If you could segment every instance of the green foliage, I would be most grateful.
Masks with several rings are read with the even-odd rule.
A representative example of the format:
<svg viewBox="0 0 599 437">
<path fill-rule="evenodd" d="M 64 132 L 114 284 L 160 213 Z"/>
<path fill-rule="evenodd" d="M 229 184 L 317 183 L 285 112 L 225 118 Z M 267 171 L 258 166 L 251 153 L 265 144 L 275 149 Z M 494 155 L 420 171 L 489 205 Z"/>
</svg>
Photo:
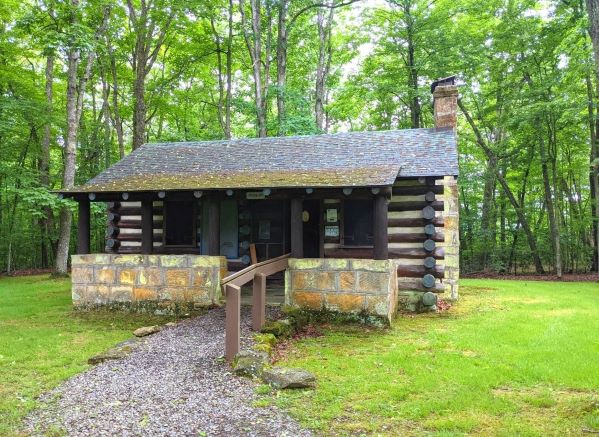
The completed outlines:
<svg viewBox="0 0 599 437">
<path fill-rule="evenodd" d="M 466 119 L 459 119 L 460 185 L 462 268 L 465 272 L 485 270 L 518 272 L 531 270 L 532 250 L 512 203 L 496 178 L 501 173 L 520 205 L 535 237 L 538 255 L 547 270 L 555 268 L 555 241 L 551 239 L 542 165 L 545 161 L 559 234 L 564 271 L 589 271 L 593 261 L 592 204 L 589 170 L 598 160 L 590 151 L 591 128 L 597 117 L 597 88 L 584 4 L 571 2 L 442 0 L 431 3 L 423 0 L 389 0 L 385 2 L 358 2 L 335 9 L 330 44 L 325 46 L 327 72 L 324 101 L 325 131 L 376 130 L 433 126 L 433 111 L 429 85 L 436 78 L 458 73 L 462 101 L 497 161 L 491 165 Z M 79 79 L 90 66 L 78 135 L 76 184 L 84 183 L 131 150 L 135 71 L 132 57 L 136 44 L 146 44 L 156 57 L 145 78 L 146 137 L 149 142 L 219 139 L 226 136 L 226 107 L 230 105 L 230 130 L 233 138 L 256 135 L 256 107 L 251 62 L 241 26 L 238 1 L 234 3 L 230 30 L 228 0 L 193 2 L 160 0 L 147 12 L 154 33 L 147 34 L 131 25 L 127 4 L 98 0 L 82 2 L 75 9 L 70 2 L 47 0 L 32 3 L 8 0 L 0 8 L 0 269 L 45 268 L 53 263 L 61 203 L 50 192 L 62 186 L 66 124 L 65 106 L 67 53 L 72 46 L 80 50 Z M 316 21 L 318 7 L 303 9 L 312 3 L 303 0 L 289 3 L 285 85 L 278 86 L 278 2 L 262 3 L 262 27 L 263 63 L 269 55 L 268 74 L 265 78 L 267 131 L 271 136 L 282 130 L 289 136 L 319 133 L 315 117 L 316 81 L 321 43 Z M 100 252 L 105 244 L 101 208 L 95 210 L 91 247 Z M 45 96 L 47 57 L 53 59 L 51 104 Z M 47 132 L 49 136 L 49 172 L 46 179 L 41 167 Z M 285 116 L 278 119 L 277 96 L 285 102 Z M 231 97 L 227 99 L 227 71 L 231 73 Z M 109 14 L 105 30 L 101 25 L 106 10 Z M 141 3 L 131 2 L 139 17 Z M 164 31 L 164 43 L 153 52 Z M 539 149 L 542 143 L 547 153 L 543 160 Z"/>
</svg>

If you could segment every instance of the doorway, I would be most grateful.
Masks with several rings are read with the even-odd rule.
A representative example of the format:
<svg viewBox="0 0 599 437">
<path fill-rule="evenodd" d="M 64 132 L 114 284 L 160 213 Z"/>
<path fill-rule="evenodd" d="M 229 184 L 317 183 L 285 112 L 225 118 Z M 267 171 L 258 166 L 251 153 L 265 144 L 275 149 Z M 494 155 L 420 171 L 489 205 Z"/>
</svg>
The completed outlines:
<svg viewBox="0 0 599 437">
<path fill-rule="evenodd" d="M 302 214 L 303 226 L 303 246 L 304 258 L 320 258 L 320 219 L 321 209 L 319 200 L 310 199 L 310 200 L 303 200 L 303 210 Z"/>
</svg>

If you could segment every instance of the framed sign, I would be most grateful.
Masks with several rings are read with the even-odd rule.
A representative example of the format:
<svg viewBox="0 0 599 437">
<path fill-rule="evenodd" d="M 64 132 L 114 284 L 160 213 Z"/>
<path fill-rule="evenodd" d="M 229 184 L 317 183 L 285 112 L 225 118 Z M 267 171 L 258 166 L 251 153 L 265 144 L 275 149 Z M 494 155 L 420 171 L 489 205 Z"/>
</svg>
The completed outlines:
<svg viewBox="0 0 599 437">
<path fill-rule="evenodd" d="M 246 199 L 251 200 L 256 200 L 265 199 L 265 195 L 263 191 L 259 191 L 257 192 L 247 192 L 246 195 Z"/>
<path fill-rule="evenodd" d="M 325 237 L 331 237 L 335 238 L 339 237 L 339 226 L 325 226 Z"/>
<path fill-rule="evenodd" d="M 326 212 L 326 219 L 327 223 L 336 223 L 338 220 L 337 211 L 336 207 L 335 209 L 327 209 Z"/>
</svg>

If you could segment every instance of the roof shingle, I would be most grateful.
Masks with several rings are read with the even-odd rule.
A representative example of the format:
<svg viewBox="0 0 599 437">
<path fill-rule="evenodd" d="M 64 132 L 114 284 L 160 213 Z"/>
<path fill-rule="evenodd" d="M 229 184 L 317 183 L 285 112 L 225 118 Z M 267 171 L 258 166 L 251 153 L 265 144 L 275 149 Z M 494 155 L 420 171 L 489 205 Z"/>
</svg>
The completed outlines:
<svg viewBox="0 0 599 437">
<path fill-rule="evenodd" d="M 392 185 L 397 176 L 406 177 L 457 175 L 458 167 L 455 135 L 452 129 L 412 129 L 408 130 L 373 132 L 356 132 L 307 136 L 258 138 L 237 140 L 145 144 L 82 186 L 73 188 L 70 192 L 103 192 L 251 188 L 376 186 Z"/>
</svg>

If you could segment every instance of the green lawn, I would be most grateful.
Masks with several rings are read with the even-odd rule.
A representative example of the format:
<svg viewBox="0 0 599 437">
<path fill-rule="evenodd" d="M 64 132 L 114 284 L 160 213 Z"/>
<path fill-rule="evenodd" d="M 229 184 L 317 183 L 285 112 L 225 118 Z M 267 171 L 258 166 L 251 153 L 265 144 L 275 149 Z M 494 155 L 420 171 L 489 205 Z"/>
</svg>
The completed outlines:
<svg viewBox="0 0 599 437">
<path fill-rule="evenodd" d="M 165 323 L 169 319 L 146 315 L 133 315 L 113 312 L 79 313 L 71 311 L 70 280 L 51 280 L 45 275 L 15 278 L 0 277 L 0 435 L 17 435 L 23 417 L 35 406 L 35 396 L 55 386 L 61 381 L 87 368 L 86 360 L 90 357 L 131 336 L 131 331 L 140 326 L 156 323 Z"/>
<path fill-rule="evenodd" d="M 599 431 L 599 283 L 565 283 L 486 280 L 463 280 L 460 302 L 447 313 L 399 317 L 392 330 L 365 332 L 363 328 L 332 328 L 322 337 L 303 340 L 295 345 L 283 365 L 297 366 L 312 371 L 319 377 L 317 390 L 264 394 L 259 403 L 273 402 L 287 409 L 306 426 L 328 434 L 447 435 L 477 434 L 492 435 L 577 435 Z M 262 386 L 257 392 L 266 392 Z"/>
</svg>

